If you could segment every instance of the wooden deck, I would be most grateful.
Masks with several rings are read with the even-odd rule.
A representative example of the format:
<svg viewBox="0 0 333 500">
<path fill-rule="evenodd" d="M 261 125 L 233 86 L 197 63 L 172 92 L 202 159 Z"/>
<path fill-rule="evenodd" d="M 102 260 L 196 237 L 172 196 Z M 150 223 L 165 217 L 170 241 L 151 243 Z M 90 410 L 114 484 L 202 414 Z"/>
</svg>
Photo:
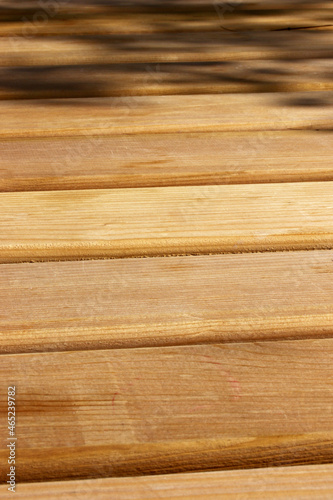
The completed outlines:
<svg viewBox="0 0 333 500">
<path fill-rule="evenodd" d="M 260 0 L 243 2 L 107 0 L 26 1 L 21 4 L 0 0 L 0 498 L 11 498 L 8 488 L 8 386 L 16 386 L 16 493 L 27 500 L 61 498 L 129 500 L 150 499 L 333 499 L 333 84 L 333 7 L 331 2 Z"/>
</svg>

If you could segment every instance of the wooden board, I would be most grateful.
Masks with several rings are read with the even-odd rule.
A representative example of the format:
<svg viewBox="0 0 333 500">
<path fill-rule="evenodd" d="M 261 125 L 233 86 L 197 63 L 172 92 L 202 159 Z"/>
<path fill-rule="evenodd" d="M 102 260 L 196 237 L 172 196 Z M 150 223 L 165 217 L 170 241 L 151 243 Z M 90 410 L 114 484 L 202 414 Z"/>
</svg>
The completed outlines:
<svg viewBox="0 0 333 500">
<path fill-rule="evenodd" d="M 10 353 L 144 347 L 261 340 L 318 338 L 332 335 L 333 326 L 333 251 L 294 252 L 143 259 L 2 265 L 0 277 L 0 353 Z"/>
<path fill-rule="evenodd" d="M 177 62 L 235 61 L 277 59 L 282 60 L 312 59 L 316 58 L 327 59 L 333 57 L 333 34 L 332 30 L 323 31 L 319 30 L 294 30 L 278 32 L 258 32 L 234 33 L 226 31 L 215 32 L 193 33 L 113 35 L 86 36 L 69 38 L 64 36 L 18 38 L 16 39 L 0 37 L 0 55 L 2 67 L 22 66 L 100 64 L 131 63 L 142 63 L 151 64 Z"/>
<path fill-rule="evenodd" d="M 83 500 L 109 500 L 112 495 L 112 500 L 153 500 L 160 499 L 191 500 L 195 498 L 199 500 L 228 499 L 240 500 L 240 495 L 249 500 L 256 499 L 267 499 L 282 500 L 286 498 L 296 498 L 300 500 L 331 500 L 333 493 L 333 464 L 323 465 L 284 467 L 232 471 L 178 474 L 121 478 L 97 479 L 93 480 L 24 484 L 19 484 L 19 492 L 20 498 L 35 500 L 47 498 L 51 500 L 60 499 L 79 498 Z M 3 499 L 12 498 L 12 493 L 8 493 L 5 486 L 0 486 L 0 492 Z"/>
<path fill-rule="evenodd" d="M 0 140 L 0 191 L 66 190 L 165 186 L 227 184 L 315 181 L 333 181 L 333 144 L 331 131 L 303 131 L 245 132 L 190 134 L 165 134 L 45 138 Z"/>
<path fill-rule="evenodd" d="M 40 3 L 36 1 L 19 8 L 10 4 L 2 12 L 1 34 L 17 36 L 64 34 L 74 36 L 80 34 L 117 33 L 144 33 L 198 31 L 227 30 L 272 30 L 296 28 L 328 28 L 332 26 L 332 7 L 327 1 L 306 3 L 302 2 L 241 2 L 236 6 L 237 2 L 225 4 L 218 1 L 210 3 L 204 2 L 181 2 L 180 5 L 174 2 L 161 6 L 156 2 L 116 5 L 111 3 L 98 6 L 94 3 L 86 4 L 88 8 L 82 9 L 81 4 L 73 2 L 63 4 L 51 4 L 50 8 L 43 9 Z"/>
<path fill-rule="evenodd" d="M 333 220 L 332 216 L 333 182 L 304 183 L 196 186 L 184 187 L 151 188 L 105 190 L 56 191 L 19 193 L 1 193 L 0 198 L 0 262 L 20 262 L 38 260 L 71 260 L 94 258 L 151 256 L 177 254 L 226 253 L 333 248 Z"/>
<path fill-rule="evenodd" d="M 333 90 L 331 75 L 333 71 L 333 59 L 318 59 L 314 60 L 282 61 L 254 61 L 211 63 L 187 63 L 147 65 L 142 64 L 55 66 L 0 68 L 0 99 L 28 99 L 127 96 L 214 94 L 233 93 L 277 92 L 319 91 Z"/>
<path fill-rule="evenodd" d="M 225 131 L 256 131 L 308 129 L 331 129 L 333 125 L 333 92 L 308 92 L 248 94 L 212 95 L 184 96 L 137 96 L 106 98 L 9 101 L 2 101 L 0 108 L 0 138 L 15 137 L 46 137 L 99 134 L 103 135 L 120 134 Z"/>
<path fill-rule="evenodd" d="M 333 265 L 333 184 L 331 159 L 332 103 L 332 47 L 333 9 L 331 3 L 293 0 L 233 3 L 173 0 L 169 3 L 115 0 L 25 1 L 16 6 L 8 0 L 0 0 L 0 149 L 0 215 L 0 395 L 15 384 L 17 407 L 17 486 L 31 482 L 118 477 L 118 486 L 124 485 L 119 477 L 214 471 L 288 465 L 331 464 L 333 459 L 332 386 Z M 285 496 L 298 490 L 313 494 L 313 476 L 304 481 L 280 473 L 260 485 Z M 0 419 L 0 478 L 8 473 L 8 425 L 5 418 Z M 94 496 L 94 490 L 71 490 L 61 483 L 62 496 Z M 172 487 L 172 477 L 161 477 L 164 490 L 180 491 L 185 486 Z M 0 397 L 0 415 L 7 417 L 7 401 Z M 245 486 L 257 481 L 258 474 L 252 470 Z M 154 495 L 153 483 L 141 483 Z M 235 495 L 245 493 L 240 480 Z M 236 470 L 228 485 L 239 477 Z"/>
<path fill-rule="evenodd" d="M 277 342 L 143 349 L 134 349 L 2 356 L 0 367 L 0 391 L 5 395 L 8 387 L 15 384 L 19 427 L 17 434 L 17 482 L 79 478 L 120 476 L 221 469 L 247 468 L 278 465 L 330 463 L 333 458 L 332 387 L 333 339 L 289 342 Z M 7 470 L 7 449 L 2 444 L 0 454 L 0 471 L 3 476 Z M 7 423 L 1 420 L 1 442 L 6 441 Z"/>
</svg>

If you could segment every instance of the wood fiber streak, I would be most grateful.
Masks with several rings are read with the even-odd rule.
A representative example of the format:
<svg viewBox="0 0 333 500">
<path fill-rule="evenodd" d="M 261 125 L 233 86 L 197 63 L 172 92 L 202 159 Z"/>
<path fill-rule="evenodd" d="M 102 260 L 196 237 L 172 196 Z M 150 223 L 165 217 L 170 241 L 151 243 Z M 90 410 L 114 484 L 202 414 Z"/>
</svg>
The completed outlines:
<svg viewBox="0 0 333 500">
<path fill-rule="evenodd" d="M 17 410 L 19 414 L 19 452 L 17 456 L 17 482 L 155 474 L 192 471 L 331 463 L 333 458 L 332 385 L 333 339 L 317 340 L 161 348 L 16 355 L 2 356 L 0 366 L 0 389 L 3 395 L 11 384 L 17 386 Z M 7 449 L 2 445 L 0 453 L 0 471 L 3 476 L 7 471 Z M 1 419 L 1 439 L 6 440 L 7 423 Z M 1 413 L 8 408 L 4 400 L 1 404 Z"/>
<path fill-rule="evenodd" d="M 232 253 L 263 251 L 329 249 L 333 247 L 333 220 L 332 215 L 333 193 L 333 182 L 310 182 L 303 183 L 228 185 L 104 190 L 56 191 L 20 193 L 1 193 L 0 198 L 0 263 L 46 260 L 74 260 L 92 258 L 160 256 L 175 254 Z"/>
<path fill-rule="evenodd" d="M 121 134 L 232 131 L 273 131 L 307 129 L 322 129 L 331 130 L 333 126 L 333 91 L 319 92 L 286 92 L 247 94 L 229 94 L 227 100 L 225 95 L 169 96 L 140 96 L 70 99 L 3 101 L 0 106 L 0 138 L 76 136 Z"/>
<path fill-rule="evenodd" d="M 66 190 L 150 187 L 186 185 L 236 184 L 280 182 L 333 181 L 333 144 L 331 132 L 319 131 L 282 131 L 278 132 L 232 132 L 197 134 L 161 134 L 121 136 L 98 136 L 0 140 L 0 191 L 23 191 Z"/>
<path fill-rule="evenodd" d="M 333 251 L 296 252 L 143 259 L 134 259 L 2 265 L 0 278 L 0 353 L 9 353 L 122 348 L 265 340 L 293 338 L 301 339 L 331 336 L 333 332 Z"/>
<path fill-rule="evenodd" d="M 302 500 L 331 500 L 333 493 L 333 465 L 323 465 L 284 467 L 269 468 L 261 469 L 198 473 L 177 474 L 120 478 L 115 478 L 45 483 L 20 484 L 20 497 L 29 500 L 42 499 L 47 498 L 51 500 L 60 499 L 67 500 L 71 498 L 109 500 L 111 495 L 113 500 L 154 500 L 158 499 L 181 500 L 215 500 L 230 499 L 239 500 L 241 495 L 250 500 L 265 499 L 283 500 L 287 497 Z M 0 492 L 3 499 L 12 498 L 12 494 L 7 492 L 4 486 L 0 486 Z"/>
</svg>

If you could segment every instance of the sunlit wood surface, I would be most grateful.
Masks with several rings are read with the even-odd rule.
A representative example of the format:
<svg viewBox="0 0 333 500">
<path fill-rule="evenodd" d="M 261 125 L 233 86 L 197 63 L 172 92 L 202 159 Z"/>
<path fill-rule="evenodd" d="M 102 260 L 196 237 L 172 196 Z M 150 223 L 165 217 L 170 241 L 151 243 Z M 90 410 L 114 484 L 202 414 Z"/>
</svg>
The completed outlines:
<svg viewBox="0 0 333 500">
<path fill-rule="evenodd" d="M 16 477 L 19 499 L 129 499 L 332 499 L 333 391 L 333 8 L 331 2 L 261 0 L 236 2 L 109 0 L 28 1 L 17 3 L 0 0 L 0 444 L 1 498 L 10 498 L 5 479 L 8 471 L 7 386 L 17 386 L 17 441 Z"/>
</svg>

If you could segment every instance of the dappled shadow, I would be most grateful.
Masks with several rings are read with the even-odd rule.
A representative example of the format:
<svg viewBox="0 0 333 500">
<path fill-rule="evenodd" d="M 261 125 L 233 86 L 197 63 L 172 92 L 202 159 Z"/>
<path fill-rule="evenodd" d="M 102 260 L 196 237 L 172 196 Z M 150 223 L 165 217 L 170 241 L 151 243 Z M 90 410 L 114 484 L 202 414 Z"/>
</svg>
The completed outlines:
<svg viewBox="0 0 333 500">
<path fill-rule="evenodd" d="M 23 0 L 17 6 L 6 0 L 0 0 L 0 99 L 13 99 L 66 98 L 89 97 L 255 92 L 267 92 L 333 89 L 333 47 L 332 40 L 333 30 L 313 28 L 333 26 L 333 9 L 330 1 L 324 0 L 318 4 L 310 0 L 297 0 L 286 2 L 224 2 L 203 3 L 195 0 L 190 3 L 174 0 L 166 4 L 159 0 L 153 2 L 116 0 L 50 0 L 42 10 L 43 1 Z M 306 105 L 316 106 L 317 98 L 310 97 Z M 304 105 L 291 98 L 291 105 Z"/>
<path fill-rule="evenodd" d="M 288 96 L 284 101 L 285 104 L 293 106 L 304 107 L 315 107 L 324 106 L 328 104 L 327 100 L 322 96 L 321 95 L 313 96 L 312 95 L 308 97 L 304 95 L 300 97 L 296 96 Z"/>
</svg>

